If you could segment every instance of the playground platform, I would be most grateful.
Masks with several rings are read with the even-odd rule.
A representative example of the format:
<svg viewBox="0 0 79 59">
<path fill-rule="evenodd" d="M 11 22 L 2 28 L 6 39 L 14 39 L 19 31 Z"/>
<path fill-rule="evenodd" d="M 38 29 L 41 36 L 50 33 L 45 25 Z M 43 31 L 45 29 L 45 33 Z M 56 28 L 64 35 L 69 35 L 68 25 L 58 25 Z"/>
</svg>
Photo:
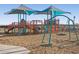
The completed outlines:
<svg viewBox="0 0 79 59">
<path fill-rule="evenodd" d="M 6 45 L 0 44 L 0 54 L 28 54 L 30 51 L 27 49 L 23 47 L 18 46 Z"/>
</svg>

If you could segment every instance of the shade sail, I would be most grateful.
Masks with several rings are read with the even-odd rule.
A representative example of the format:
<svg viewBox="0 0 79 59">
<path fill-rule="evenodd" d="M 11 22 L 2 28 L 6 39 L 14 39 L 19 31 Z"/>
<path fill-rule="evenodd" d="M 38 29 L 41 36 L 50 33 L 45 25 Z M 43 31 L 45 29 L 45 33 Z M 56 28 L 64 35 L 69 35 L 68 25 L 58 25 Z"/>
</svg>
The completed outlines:
<svg viewBox="0 0 79 59">
<path fill-rule="evenodd" d="M 42 11 L 36 12 L 36 14 L 49 14 L 50 15 L 52 11 L 53 15 L 56 15 L 54 16 L 67 13 L 71 14 L 69 13 L 71 12 L 66 12 L 57 8 L 53 6 L 49 6 L 49 7 Z"/>
<path fill-rule="evenodd" d="M 21 5 L 17 8 L 15 8 L 5 13 L 6 14 L 29 14 L 29 15 L 33 13 L 32 9 L 23 5 Z"/>
<path fill-rule="evenodd" d="M 7 14 L 26 14 L 26 12 L 22 10 L 12 9 L 11 11 L 4 13 Z"/>
<path fill-rule="evenodd" d="M 25 10 L 24 12 L 24 10 L 12 9 L 11 11 L 4 13 L 7 14 L 26 14 L 30 15 L 36 11 L 29 10 Z"/>
<path fill-rule="evenodd" d="M 69 13 L 71 12 L 66 12 L 57 8 L 53 6 L 49 6 L 49 7 L 42 11 L 37 11 L 33 10 L 30 8 L 23 5 L 21 5 L 17 8 L 13 9 L 8 12 L 4 13 L 7 14 L 29 14 L 27 15 L 36 14 L 49 14 L 50 15 L 52 11 L 53 16 L 59 15 L 62 14 Z"/>
</svg>

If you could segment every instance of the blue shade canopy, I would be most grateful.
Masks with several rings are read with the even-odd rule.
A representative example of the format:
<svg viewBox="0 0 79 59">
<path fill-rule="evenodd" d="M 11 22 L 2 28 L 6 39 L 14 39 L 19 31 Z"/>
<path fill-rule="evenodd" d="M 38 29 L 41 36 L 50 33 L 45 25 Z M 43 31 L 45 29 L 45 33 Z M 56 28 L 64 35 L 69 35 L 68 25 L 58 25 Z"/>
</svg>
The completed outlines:
<svg viewBox="0 0 79 59">
<path fill-rule="evenodd" d="M 28 14 L 29 15 L 33 13 L 32 9 L 23 5 L 21 5 L 17 8 L 15 8 L 5 13 L 6 14 Z"/>
<path fill-rule="evenodd" d="M 26 14 L 26 12 L 22 10 L 13 9 L 11 10 L 10 11 L 5 13 L 6 14 Z"/>
<path fill-rule="evenodd" d="M 53 16 L 59 15 L 62 14 L 69 13 L 70 15 L 70 12 L 66 12 L 57 8 L 53 6 L 49 6 L 49 7 L 42 11 L 35 13 L 38 14 L 47 14 L 51 15 L 52 12 Z"/>
<path fill-rule="evenodd" d="M 59 15 L 62 14 L 69 13 L 71 12 L 66 12 L 57 8 L 53 6 L 49 6 L 49 7 L 42 11 L 37 11 L 33 10 L 30 8 L 26 6 L 22 5 L 21 5 L 17 8 L 13 9 L 8 12 L 4 13 L 7 14 L 29 14 L 27 15 L 36 14 L 47 14 L 51 15 L 51 12 L 53 16 Z"/>
</svg>

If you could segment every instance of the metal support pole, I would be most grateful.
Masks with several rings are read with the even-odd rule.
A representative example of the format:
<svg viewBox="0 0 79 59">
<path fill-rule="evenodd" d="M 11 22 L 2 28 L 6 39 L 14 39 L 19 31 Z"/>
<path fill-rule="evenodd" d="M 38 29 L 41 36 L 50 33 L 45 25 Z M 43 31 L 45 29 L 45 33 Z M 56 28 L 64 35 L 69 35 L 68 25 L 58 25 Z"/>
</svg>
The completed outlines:
<svg viewBox="0 0 79 59">
<path fill-rule="evenodd" d="M 51 40 L 52 28 L 53 20 L 52 16 L 52 12 L 51 10 L 51 14 L 50 25 L 50 29 L 49 33 L 48 44 L 51 45 Z"/>
<path fill-rule="evenodd" d="M 20 15 L 20 19 L 19 19 L 21 23 L 21 13 Z"/>
<path fill-rule="evenodd" d="M 25 26 L 27 26 L 27 18 L 27 14 L 25 14 L 25 22 L 26 20 Z M 27 31 L 27 27 L 26 28 L 26 33 Z"/>
<path fill-rule="evenodd" d="M 79 40 L 78 37 L 77 32 L 75 26 L 74 21 L 72 21 L 73 23 L 74 30 L 77 40 Z"/>
<path fill-rule="evenodd" d="M 48 27 L 49 27 L 49 26 L 48 22 L 49 24 L 48 17 L 48 11 L 47 14 L 47 25 L 46 23 L 48 29 Z M 47 28 L 47 32 L 48 30 Z"/>
<path fill-rule="evenodd" d="M 43 24 L 44 29 L 44 33 L 42 41 L 42 43 L 44 43 L 45 33 L 46 31 L 45 26 L 46 22 L 45 24 L 45 18 L 44 20 L 44 26 Z"/>
<path fill-rule="evenodd" d="M 59 18 L 58 21 L 58 31 L 59 33 L 59 28 L 60 24 L 59 23 Z"/>
<path fill-rule="evenodd" d="M 47 14 L 47 18 L 46 22 L 44 18 L 44 33 L 42 41 L 42 43 L 44 43 L 44 39 L 47 31 L 48 31 L 48 28 L 47 27 L 49 26 L 48 21 L 48 11 Z M 49 43 L 48 42 L 48 44 L 49 44 Z"/>
<path fill-rule="evenodd" d="M 15 28 L 16 30 L 15 26 L 16 26 L 14 22 L 13 26 L 14 24 L 14 34 L 15 32 Z"/>
<path fill-rule="evenodd" d="M 47 13 L 47 21 L 48 19 L 48 11 Z"/>
<path fill-rule="evenodd" d="M 19 29 L 18 32 L 20 32 L 20 26 L 21 18 L 21 14 L 19 14 L 19 27 L 18 25 Z"/>
<path fill-rule="evenodd" d="M 68 31 L 69 29 L 69 40 L 71 40 L 71 36 L 70 29 L 70 20 L 68 20 L 68 24 L 69 28 Z"/>
<path fill-rule="evenodd" d="M 20 17 L 19 19 L 20 14 L 18 14 L 18 33 L 19 31 L 19 25 L 20 19 L 19 21 Z"/>
</svg>

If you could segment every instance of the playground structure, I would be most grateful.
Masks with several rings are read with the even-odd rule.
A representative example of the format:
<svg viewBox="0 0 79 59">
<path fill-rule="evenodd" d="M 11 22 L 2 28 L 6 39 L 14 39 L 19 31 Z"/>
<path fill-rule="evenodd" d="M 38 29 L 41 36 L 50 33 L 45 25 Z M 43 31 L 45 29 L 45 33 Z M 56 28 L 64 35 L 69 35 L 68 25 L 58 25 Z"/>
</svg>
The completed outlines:
<svg viewBox="0 0 79 59">
<path fill-rule="evenodd" d="M 68 17 L 64 15 L 61 15 L 66 13 L 71 14 L 68 12 L 66 12 L 52 6 L 51 6 L 46 9 L 42 11 L 36 11 L 29 8 L 24 7 L 22 4 L 19 8 L 11 10 L 12 11 L 7 14 L 18 14 L 18 24 L 17 25 L 15 24 L 11 24 L 13 25 L 9 26 L 9 28 L 8 32 L 13 29 L 18 28 L 18 34 L 22 34 L 23 32 L 23 34 L 27 32 L 29 28 L 31 30 L 28 32 L 33 32 L 33 33 L 37 32 L 41 32 L 44 33 L 42 41 L 43 44 L 44 42 L 44 41 L 46 33 L 48 33 L 48 43 L 47 41 L 48 46 L 51 46 L 52 42 L 52 37 L 51 39 L 52 32 L 59 32 L 59 28 L 60 24 L 59 23 L 59 18 L 58 20 L 54 19 L 59 16 L 62 16 L 68 19 L 68 23 L 67 21 L 68 25 L 69 29 L 68 27 L 69 37 L 70 40 L 71 38 L 70 25 L 70 20 L 73 24 L 73 29 L 76 36 L 77 41 L 78 39 L 77 30 L 76 32 L 74 21 Z M 43 21 L 39 20 L 33 20 L 29 23 L 28 23 L 26 15 L 31 15 L 32 14 L 43 14 L 47 15 L 47 20 L 44 20 L 44 24 Z M 62 26 L 62 32 L 65 31 L 64 28 L 64 26 Z M 50 18 L 48 18 L 48 15 L 50 15 Z M 39 21 L 41 24 L 38 25 Z M 23 16 L 24 17 L 21 16 L 22 14 Z"/>
<path fill-rule="evenodd" d="M 20 22 L 18 27 L 18 23 L 14 24 L 16 23 L 13 23 L 9 25 L 8 26 L 8 32 L 14 29 L 15 30 L 15 29 L 19 27 L 20 29 L 20 32 L 23 31 L 22 33 L 24 33 L 22 34 L 26 33 L 26 31 L 27 29 L 27 33 L 28 32 L 31 33 L 32 32 L 33 33 L 41 31 L 42 32 L 42 30 L 41 30 L 42 26 L 40 26 L 44 24 L 42 24 L 43 22 L 39 20 L 33 20 L 29 23 L 23 20 L 21 20 L 21 22 Z M 41 22 L 41 24 L 36 24 L 39 22 Z M 23 28 L 28 28 L 26 29 Z M 14 32 L 15 32 L 15 31 L 14 31 Z"/>
<path fill-rule="evenodd" d="M 49 20 L 44 20 L 44 24 L 43 24 L 43 21 L 42 20 L 33 20 L 29 22 L 26 22 L 27 21 L 21 20 L 21 22 L 20 22 L 19 26 L 18 26 L 18 22 L 14 22 L 13 23 L 8 25 L 8 31 L 7 31 L 9 33 L 11 31 L 13 32 L 14 31 L 14 34 L 16 30 L 15 30 L 17 28 L 18 29 L 18 27 L 20 28 L 20 31 L 24 31 L 22 33 L 26 33 L 26 30 L 27 30 L 28 33 L 36 33 L 37 32 L 37 33 L 43 33 L 43 27 L 44 27 L 44 25 L 47 25 L 49 23 Z M 52 25 L 52 32 L 58 32 L 59 31 L 59 20 L 55 20 L 53 25 Z M 49 28 L 48 28 L 50 26 L 46 27 L 47 30 L 46 30 L 48 32 L 49 31 Z M 27 28 L 27 29 L 23 30 L 24 28 Z M 63 28 L 62 29 L 63 29 Z M 17 30 L 18 31 L 18 30 Z M 63 30 L 62 30 L 63 31 Z"/>
<path fill-rule="evenodd" d="M 47 15 L 47 20 L 42 21 L 44 20 L 33 20 L 28 23 L 27 19 L 27 15 L 29 15 L 33 13 L 38 14 L 38 12 L 41 13 L 41 11 L 35 11 L 30 8 L 23 5 L 20 5 L 18 8 L 14 9 L 13 9 L 9 12 L 5 13 L 8 14 L 18 14 L 18 22 L 15 22 L 9 25 L 8 26 L 8 31 L 6 32 L 10 33 L 8 32 L 14 29 L 14 34 L 15 32 L 15 28 L 18 28 L 18 33 L 25 33 L 30 32 L 28 33 L 33 32 L 34 33 L 38 32 L 43 33 L 44 32 L 43 28 L 44 30 L 44 27 L 46 27 L 47 31 L 46 29 L 47 33 L 49 31 L 48 27 L 50 26 L 46 26 L 49 22 L 50 22 L 48 18 L 48 17 Z M 54 23 L 52 26 L 52 32 L 58 32 L 59 30 L 59 21 L 60 20 L 56 19 L 55 18 Z M 22 21 L 23 18 L 24 20 L 24 22 L 20 22 Z M 61 28 L 63 29 L 65 27 Z M 40 24 L 39 25 L 39 23 L 40 23 Z M 46 23 L 47 23 L 47 24 L 46 25 Z M 28 31 L 28 29 L 29 29 L 29 30 Z M 62 31 L 63 31 L 64 30 L 62 30 Z M 44 25 L 45 25 L 45 26 L 44 26 Z"/>
</svg>

